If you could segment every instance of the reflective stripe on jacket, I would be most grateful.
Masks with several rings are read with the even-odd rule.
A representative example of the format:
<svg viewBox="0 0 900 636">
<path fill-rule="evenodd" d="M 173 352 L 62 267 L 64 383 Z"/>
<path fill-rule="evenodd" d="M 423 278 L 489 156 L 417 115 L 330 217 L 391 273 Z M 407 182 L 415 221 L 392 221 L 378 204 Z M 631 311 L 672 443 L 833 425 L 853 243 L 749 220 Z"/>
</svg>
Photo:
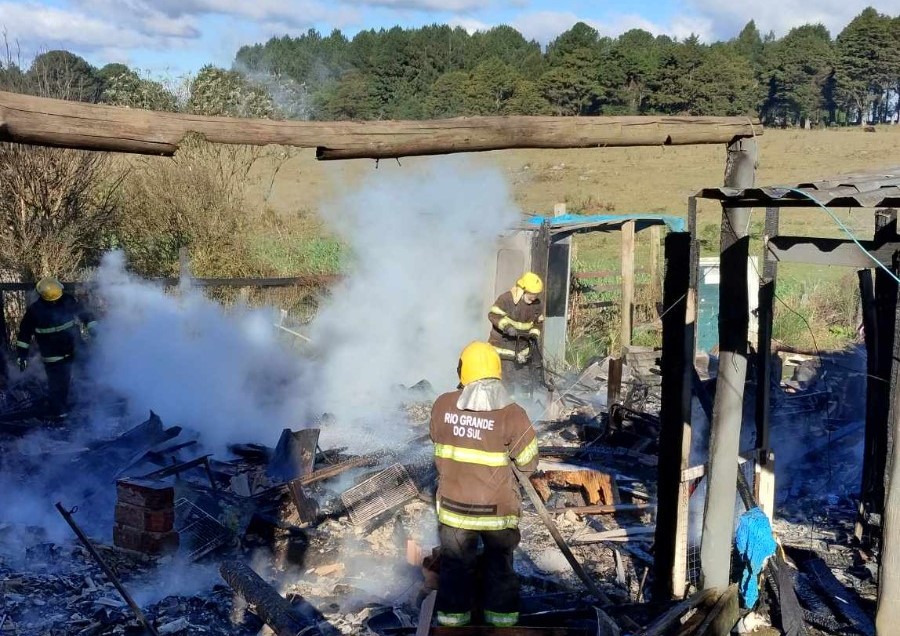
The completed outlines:
<svg viewBox="0 0 900 636">
<path fill-rule="evenodd" d="M 69 294 L 64 294 L 57 300 L 52 302 L 39 299 L 28 306 L 20 324 L 16 345 L 20 357 L 27 357 L 32 337 L 37 342 L 41 355 L 45 362 L 58 362 L 73 356 L 77 341 L 80 337 L 79 321 L 87 325 L 94 323 L 92 314 L 84 309 L 79 301 Z"/>
<path fill-rule="evenodd" d="M 494 411 L 470 411 L 457 408 L 461 390 L 439 396 L 433 407 L 430 426 L 439 478 L 436 504 L 439 522 L 462 529 L 483 531 L 500 530 L 517 527 L 520 509 L 520 497 L 517 484 L 509 463 L 514 462 L 524 473 L 532 472 L 537 466 L 538 448 L 534 429 L 525 411 L 516 403 Z"/>
<path fill-rule="evenodd" d="M 501 357 L 508 360 L 514 360 L 518 356 L 527 360 L 530 355 L 530 343 L 532 337 L 540 337 L 544 319 L 540 301 L 528 304 L 521 298 L 525 295 L 520 288 L 514 288 L 498 297 L 494 304 L 489 310 L 488 317 L 492 325 L 489 342 Z M 510 326 L 516 330 L 519 338 L 507 336 L 505 332 Z"/>
</svg>

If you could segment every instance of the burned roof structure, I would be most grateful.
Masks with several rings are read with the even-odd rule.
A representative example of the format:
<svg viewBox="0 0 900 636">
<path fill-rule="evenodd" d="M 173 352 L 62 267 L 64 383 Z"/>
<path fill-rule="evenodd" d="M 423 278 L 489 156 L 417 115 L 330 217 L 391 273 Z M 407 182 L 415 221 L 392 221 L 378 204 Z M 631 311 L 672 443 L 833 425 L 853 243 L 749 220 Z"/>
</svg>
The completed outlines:
<svg viewBox="0 0 900 636">
<path fill-rule="evenodd" d="M 689 219 L 694 225 L 698 198 L 717 201 L 723 205 L 721 251 L 720 360 L 714 409 L 708 397 L 704 407 L 711 420 L 709 463 L 705 469 L 708 482 L 700 554 L 702 578 L 706 587 L 720 586 L 729 580 L 728 561 L 734 529 L 732 508 L 736 493 L 749 502 L 737 464 L 748 365 L 755 365 L 755 411 L 756 441 L 752 453 L 759 463 L 755 500 L 771 517 L 774 512 L 774 461 L 778 452 L 770 436 L 772 396 L 772 347 L 773 309 L 779 262 L 853 267 L 858 269 L 867 356 L 864 452 L 855 538 L 864 549 L 879 549 L 878 602 L 875 624 L 863 614 L 855 628 L 864 633 L 891 633 L 900 617 L 900 610 L 893 601 L 900 592 L 900 572 L 896 566 L 900 545 L 900 468 L 889 440 L 900 436 L 900 420 L 893 405 L 900 396 L 900 378 L 897 373 L 898 285 L 900 281 L 900 238 L 897 234 L 896 206 L 900 205 L 900 168 L 855 173 L 828 179 L 762 187 L 755 186 L 755 147 L 730 149 L 725 186 L 702 189 L 689 199 Z M 686 276 L 667 274 L 665 307 L 674 308 L 682 296 L 689 300 L 670 320 L 685 325 L 682 337 L 674 326 L 663 351 L 663 394 L 657 542 L 658 576 L 668 572 L 676 593 L 684 580 L 682 543 L 668 538 L 686 533 L 685 479 L 691 435 L 690 393 L 697 393 L 691 356 L 695 318 L 690 300 L 696 297 L 696 271 Z M 749 221 L 752 207 L 766 210 L 759 292 L 759 337 L 755 353 L 748 348 L 747 298 L 744 291 L 748 273 Z M 784 235 L 779 232 L 780 209 L 820 207 L 846 237 L 838 238 Z M 875 231 L 872 237 L 856 237 L 830 209 L 866 210 L 875 216 Z M 697 246 L 681 245 L 682 259 L 696 263 Z"/>
</svg>

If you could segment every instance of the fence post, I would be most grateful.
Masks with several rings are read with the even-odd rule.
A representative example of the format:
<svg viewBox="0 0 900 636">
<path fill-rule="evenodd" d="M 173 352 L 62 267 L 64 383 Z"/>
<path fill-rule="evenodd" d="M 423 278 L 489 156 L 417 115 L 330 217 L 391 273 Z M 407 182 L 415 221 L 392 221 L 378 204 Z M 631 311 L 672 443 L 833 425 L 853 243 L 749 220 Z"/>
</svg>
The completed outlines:
<svg viewBox="0 0 900 636">
<path fill-rule="evenodd" d="M 633 321 L 634 287 L 635 221 L 628 221 L 623 224 L 621 230 L 621 269 L 622 281 L 620 345 L 624 354 L 625 348 L 631 344 Z"/>
</svg>

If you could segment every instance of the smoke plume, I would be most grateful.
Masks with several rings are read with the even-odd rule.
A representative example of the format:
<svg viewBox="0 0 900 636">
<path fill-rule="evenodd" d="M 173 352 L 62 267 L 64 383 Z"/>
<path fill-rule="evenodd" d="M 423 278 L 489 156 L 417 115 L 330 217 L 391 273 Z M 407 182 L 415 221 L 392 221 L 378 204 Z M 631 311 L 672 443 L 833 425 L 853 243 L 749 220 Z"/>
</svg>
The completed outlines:
<svg viewBox="0 0 900 636">
<path fill-rule="evenodd" d="M 393 437 L 389 422 L 378 422 L 397 405 L 396 385 L 410 386 L 426 378 L 438 392 L 454 388 L 458 382 L 456 371 L 459 352 L 472 339 L 484 339 L 488 334 L 486 283 L 492 277 L 497 237 L 519 219 L 501 172 L 448 157 L 404 166 L 389 163 L 372 172 L 358 189 L 325 206 L 322 214 L 336 233 L 348 244 L 354 259 L 348 277 L 333 293 L 331 301 L 320 312 L 310 333 L 318 351 L 316 378 L 320 408 L 335 415 L 338 423 L 351 424 L 353 439 L 343 441 L 360 443 L 359 435 L 368 433 L 372 441 L 382 445 Z"/>
<path fill-rule="evenodd" d="M 160 287 L 126 274 L 122 253 L 107 254 L 95 278 L 97 293 L 104 308 L 97 339 L 92 348 L 91 373 L 94 382 L 125 398 L 131 415 L 139 422 L 153 409 L 167 425 L 184 425 L 201 432 L 201 442 L 215 451 L 232 442 L 255 442 L 273 445 L 283 428 L 301 428 L 308 419 L 304 408 L 309 404 L 304 364 L 286 348 L 273 327 L 274 317 L 272 309 L 253 310 L 239 305 L 228 311 L 185 283 L 177 294 L 168 294 Z"/>
</svg>

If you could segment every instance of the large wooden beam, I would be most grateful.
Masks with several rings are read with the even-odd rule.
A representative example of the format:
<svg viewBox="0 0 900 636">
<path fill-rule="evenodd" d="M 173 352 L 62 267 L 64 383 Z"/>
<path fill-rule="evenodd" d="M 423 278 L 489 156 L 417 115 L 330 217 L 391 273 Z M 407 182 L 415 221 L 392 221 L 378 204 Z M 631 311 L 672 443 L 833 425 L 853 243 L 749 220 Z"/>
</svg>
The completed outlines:
<svg viewBox="0 0 900 636">
<path fill-rule="evenodd" d="M 188 133 L 198 133 L 211 142 L 246 145 L 282 145 L 317 149 L 318 159 L 387 158 L 520 148 L 584 148 L 614 146 L 644 146 L 730 143 L 736 139 L 762 134 L 760 122 L 743 117 L 477 117 L 422 121 L 308 122 L 238 119 L 155 112 L 73 102 L 0 92 L 0 141 L 81 149 L 172 156 Z"/>
<path fill-rule="evenodd" d="M 665 247 L 666 263 L 663 295 L 662 336 L 662 373 L 658 475 L 657 497 L 658 505 L 654 562 L 654 599 L 665 599 L 683 594 L 682 576 L 673 577 L 680 554 L 680 543 L 687 538 L 687 507 L 687 491 L 681 487 L 681 473 L 688 467 L 691 443 L 691 394 L 695 333 L 693 302 L 688 301 L 690 294 L 692 237 L 690 233 L 669 233 L 666 238 Z"/>
<path fill-rule="evenodd" d="M 743 416 L 745 382 L 748 362 L 749 305 L 747 287 L 750 208 L 723 207 L 721 241 L 719 319 L 720 360 L 710 438 L 710 461 L 701 546 L 701 569 L 704 589 L 715 588 L 722 590 L 728 587 L 734 531 L 734 517 L 740 436 Z M 751 139 L 733 143 L 728 149 L 725 179 L 725 187 L 742 188 L 754 187 L 757 158 L 756 141 Z"/>
</svg>

